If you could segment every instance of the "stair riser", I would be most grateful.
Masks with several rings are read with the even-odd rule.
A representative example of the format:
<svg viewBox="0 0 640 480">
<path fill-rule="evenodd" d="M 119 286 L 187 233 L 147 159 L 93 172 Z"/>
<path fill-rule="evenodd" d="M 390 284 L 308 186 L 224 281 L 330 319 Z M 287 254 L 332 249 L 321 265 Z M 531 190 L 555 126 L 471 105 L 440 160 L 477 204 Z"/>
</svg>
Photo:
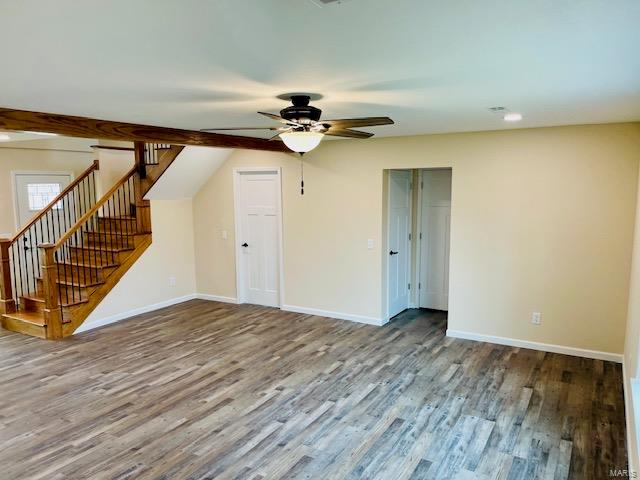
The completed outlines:
<svg viewBox="0 0 640 480">
<path fill-rule="evenodd" d="M 26 310 L 24 311 L 43 313 L 45 305 L 44 302 L 40 302 L 24 297 L 20 299 L 21 310 Z"/>
<path fill-rule="evenodd" d="M 104 280 L 103 273 L 100 269 L 64 264 L 58 265 L 57 276 L 58 280 L 64 280 L 75 281 L 79 280 L 84 283 L 92 283 Z"/>
<path fill-rule="evenodd" d="M 65 285 L 58 284 L 58 288 L 63 304 L 72 303 L 86 300 L 95 288 L 96 287 L 85 287 Z M 37 292 L 38 296 L 44 296 L 43 280 L 37 279 Z"/>
<path fill-rule="evenodd" d="M 70 257 L 72 261 L 95 264 L 97 265 L 119 263 L 120 258 L 118 252 L 114 252 L 87 250 L 72 248 L 70 250 Z"/>
<path fill-rule="evenodd" d="M 10 331 L 21 333 L 45 339 L 46 337 L 46 327 L 42 326 L 34 325 L 26 322 L 22 322 L 19 320 L 9 318 L 2 316 L 0 322 L 3 328 Z"/>
<path fill-rule="evenodd" d="M 120 248 L 124 248 L 133 247 L 133 240 L 129 237 L 119 236 L 115 235 L 111 235 L 99 236 L 97 235 L 86 238 L 84 242 L 84 246 L 103 246 Z"/>
<path fill-rule="evenodd" d="M 131 235 L 138 233 L 136 227 L 130 227 L 111 225 L 101 225 L 91 231 L 94 233 L 99 233 L 103 235 L 112 233 L 114 234 L 119 233 Z"/>
<path fill-rule="evenodd" d="M 135 219 L 125 219 L 111 218 L 101 217 L 99 223 L 99 228 L 104 229 L 114 228 L 121 231 L 125 231 L 134 232 L 136 228 L 137 222 Z"/>
</svg>

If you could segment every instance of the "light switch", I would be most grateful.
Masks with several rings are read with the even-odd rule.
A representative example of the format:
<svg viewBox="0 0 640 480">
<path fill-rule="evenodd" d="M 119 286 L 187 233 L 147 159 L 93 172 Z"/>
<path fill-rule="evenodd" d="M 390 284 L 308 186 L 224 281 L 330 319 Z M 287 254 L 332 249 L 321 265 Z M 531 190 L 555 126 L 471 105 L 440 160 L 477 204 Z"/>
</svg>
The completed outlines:
<svg viewBox="0 0 640 480">
<path fill-rule="evenodd" d="M 374 247 L 374 240 L 372 239 L 368 239 L 367 244 L 368 249 L 373 249 Z"/>
<path fill-rule="evenodd" d="M 222 230 L 221 235 L 222 239 L 227 240 L 228 236 L 228 234 L 227 230 Z"/>
</svg>

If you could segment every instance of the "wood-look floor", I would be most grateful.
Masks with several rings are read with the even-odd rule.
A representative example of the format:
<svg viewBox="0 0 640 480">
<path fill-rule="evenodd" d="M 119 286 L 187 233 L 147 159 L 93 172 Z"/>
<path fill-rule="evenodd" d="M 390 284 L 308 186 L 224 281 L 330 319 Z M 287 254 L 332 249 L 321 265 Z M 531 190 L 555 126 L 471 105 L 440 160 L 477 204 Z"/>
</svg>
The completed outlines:
<svg viewBox="0 0 640 480">
<path fill-rule="evenodd" d="M 290 478 L 329 479 L 606 479 L 610 468 L 626 469 L 624 413 L 620 366 L 612 363 L 446 338 L 444 314 L 409 310 L 386 327 L 375 327 L 253 306 L 238 306 L 195 300 L 54 343 L 7 332 L 0 333 L 0 479 L 267 479 Z"/>
</svg>

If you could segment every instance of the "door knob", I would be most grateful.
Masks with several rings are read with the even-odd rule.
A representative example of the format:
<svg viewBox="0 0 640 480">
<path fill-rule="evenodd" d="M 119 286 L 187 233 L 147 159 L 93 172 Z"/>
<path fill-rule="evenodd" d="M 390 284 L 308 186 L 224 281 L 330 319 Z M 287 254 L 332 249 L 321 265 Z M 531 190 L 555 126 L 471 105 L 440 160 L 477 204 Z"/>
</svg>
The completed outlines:
<svg viewBox="0 0 640 480">
<path fill-rule="evenodd" d="M 391 250 L 389 253 L 391 255 L 397 255 L 399 252 Z"/>
<path fill-rule="evenodd" d="M 248 245 L 246 242 L 241 245 L 243 247 L 248 247 Z"/>
</svg>

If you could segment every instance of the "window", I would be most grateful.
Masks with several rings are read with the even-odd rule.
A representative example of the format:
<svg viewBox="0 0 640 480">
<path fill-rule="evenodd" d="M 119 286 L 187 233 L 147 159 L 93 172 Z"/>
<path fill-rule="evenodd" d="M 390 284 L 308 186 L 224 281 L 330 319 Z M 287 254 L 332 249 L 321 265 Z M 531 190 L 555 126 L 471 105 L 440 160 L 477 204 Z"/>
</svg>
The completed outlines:
<svg viewBox="0 0 640 480">
<path fill-rule="evenodd" d="M 61 193 L 61 185 L 58 183 L 29 183 L 27 187 L 29 207 L 30 211 L 38 211 L 44 209 L 55 197 Z M 55 209 L 61 209 L 62 207 L 61 202 L 57 202 L 53 207 Z"/>
</svg>

